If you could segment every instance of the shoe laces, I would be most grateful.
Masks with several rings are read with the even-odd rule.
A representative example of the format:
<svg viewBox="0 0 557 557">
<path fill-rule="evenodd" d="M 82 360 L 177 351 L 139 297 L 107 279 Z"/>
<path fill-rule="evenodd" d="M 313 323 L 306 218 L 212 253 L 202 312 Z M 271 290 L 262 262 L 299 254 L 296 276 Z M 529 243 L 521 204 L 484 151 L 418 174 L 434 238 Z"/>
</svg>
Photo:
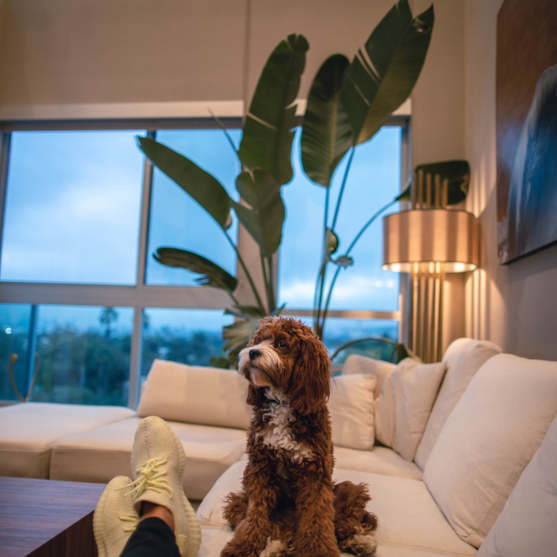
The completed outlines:
<svg viewBox="0 0 557 557">
<path fill-rule="evenodd" d="M 141 467 L 136 470 L 138 478 L 127 486 L 133 488 L 128 492 L 129 496 L 135 493 L 135 501 L 148 489 L 161 493 L 166 490 L 172 499 L 173 491 L 166 478 L 163 477 L 167 475 L 167 470 L 160 468 L 166 464 L 168 459 L 153 458 L 145 462 Z"/>
<path fill-rule="evenodd" d="M 124 528 L 124 532 L 128 533 L 129 532 L 133 532 L 136 530 L 139 520 L 139 519 L 138 515 L 134 512 L 131 513 L 127 515 L 121 516 L 118 518 L 123 522 L 128 522 L 131 524 L 130 525 Z"/>
</svg>

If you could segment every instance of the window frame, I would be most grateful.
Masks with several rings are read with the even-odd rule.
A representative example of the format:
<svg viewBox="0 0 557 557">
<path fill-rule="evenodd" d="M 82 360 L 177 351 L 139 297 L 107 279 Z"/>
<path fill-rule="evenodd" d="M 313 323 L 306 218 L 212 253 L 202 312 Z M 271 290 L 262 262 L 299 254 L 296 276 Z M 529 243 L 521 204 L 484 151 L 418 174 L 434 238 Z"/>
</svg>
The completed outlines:
<svg viewBox="0 0 557 557">
<path fill-rule="evenodd" d="M 148 308 L 201 309 L 223 310 L 230 305 L 230 298 L 223 290 L 196 286 L 169 286 L 149 285 L 145 284 L 150 211 L 153 180 L 153 167 L 145 158 L 144 163 L 142 184 L 137 268 L 135 285 L 20 282 L 0 281 L 0 303 L 5 304 L 91 306 L 112 307 L 131 307 L 134 313 L 130 353 L 128 407 L 137 409 L 141 368 L 143 321 L 143 310 Z M 142 118 L 138 119 L 50 120 L 25 120 L 0 123 L 0 254 L 2 249 L 11 140 L 11 133 L 25 131 L 71 131 L 120 130 L 133 129 L 146 131 L 149 138 L 155 138 L 157 130 L 178 129 L 218 129 L 217 124 L 210 118 Z M 406 276 L 401 273 L 400 281 L 399 305 L 397 311 L 349 310 L 329 310 L 328 315 L 333 317 L 368 320 L 398 320 L 399 338 L 403 338 L 406 328 L 402 308 L 406 307 Z M 385 125 L 402 127 L 401 160 L 401 187 L 407 182 L 410 151 L 410 118 L 406 116 L 391 116 Z M 259 270 L 259 255 L 255 253 L 256 246 L 239 227 L 238 236 L 238 249 L 250 267 L 252 261 L 256 277 Z M 282 314 L 289 316 L 312 317 L 312 310 L 287 309 Z M 241 118 L 220 118 L 227 128 L 240 128 L 242 122 Z M 237 262 L 237 275 L 240 281 L 243 276 Z"/>
</svg>

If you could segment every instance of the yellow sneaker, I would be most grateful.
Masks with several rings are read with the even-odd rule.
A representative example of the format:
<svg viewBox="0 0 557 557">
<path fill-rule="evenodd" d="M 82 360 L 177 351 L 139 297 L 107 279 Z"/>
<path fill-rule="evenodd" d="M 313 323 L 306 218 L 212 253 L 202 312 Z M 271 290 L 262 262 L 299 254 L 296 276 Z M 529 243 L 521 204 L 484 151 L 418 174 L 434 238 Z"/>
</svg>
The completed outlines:
<svg viewBox="0 0 557 557">
<path fill-rule="evenodd" d="M 160 417 L 147 417 L 140 422 L 136 432 L 131 459 L 131 464 L 134 480 L 130 485 L 134 498 L 135 509 L 139 514 L 142 501 L 147 501 L 165 507 L 172 513 L 175 526 L 174 530 L 176 541 L 182 557 L 196 557 L 200 546 L 201 536 L 199 524 L 194 510 L 183 492 L 182 480 L 185 463 L 185 454 L 181 443 L 174 432 Z"/>
<path fill-rule="evenodd" d="M 119 557 L 131 535 L 136 529 L 139 518 L 135 510 L 132 499 L 129 494 L 132 482 L 130 478 L 119 476 L 110 481 L 102 495 L 94 512 L 93 523 L 94 534 L 98 550 L 99 557 Z"/>
</svg>

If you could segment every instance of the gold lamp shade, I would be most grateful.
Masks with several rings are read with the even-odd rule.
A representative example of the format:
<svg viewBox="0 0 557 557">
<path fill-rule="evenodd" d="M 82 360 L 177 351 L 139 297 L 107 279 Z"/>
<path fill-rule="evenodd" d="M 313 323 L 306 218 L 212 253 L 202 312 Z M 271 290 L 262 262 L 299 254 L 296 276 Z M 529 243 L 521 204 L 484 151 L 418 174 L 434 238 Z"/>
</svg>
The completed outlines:
<svg viewBox="0 0 557 557">
<path fill-rule="evenodd" d="M 419 264 L 422 269 L 426 263 L 443 263 L 444 272 L 461 272 L 474 270 L 478 265 L 478 234 L 475 215 L 462 210 L 450 210 L 442 208 L 432 208 L 403 211 L 385 216 L 383 220 L 383 269 L 399 272 L 413 272 Z"/>
</svg>

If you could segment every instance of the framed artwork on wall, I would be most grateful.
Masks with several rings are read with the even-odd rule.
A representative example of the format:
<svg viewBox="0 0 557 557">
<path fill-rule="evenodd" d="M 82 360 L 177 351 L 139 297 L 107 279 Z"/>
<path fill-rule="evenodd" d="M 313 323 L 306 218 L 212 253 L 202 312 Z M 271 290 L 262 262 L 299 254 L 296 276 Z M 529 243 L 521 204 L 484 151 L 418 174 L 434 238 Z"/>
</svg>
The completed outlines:
<svg viewBox="0 0 557 557">
<path fill-rule="evenodd" d="M 557 31 L 557 2 L 553 0 L 505 0 L 500 9 L 497 22 L 496 119 L 497 151 L 497 197 L 498 255 L 500 264 L 507 264 L 557 243 Z"/>
</svg>

